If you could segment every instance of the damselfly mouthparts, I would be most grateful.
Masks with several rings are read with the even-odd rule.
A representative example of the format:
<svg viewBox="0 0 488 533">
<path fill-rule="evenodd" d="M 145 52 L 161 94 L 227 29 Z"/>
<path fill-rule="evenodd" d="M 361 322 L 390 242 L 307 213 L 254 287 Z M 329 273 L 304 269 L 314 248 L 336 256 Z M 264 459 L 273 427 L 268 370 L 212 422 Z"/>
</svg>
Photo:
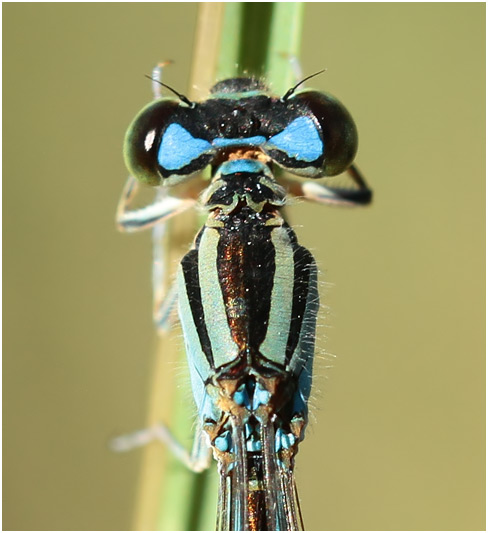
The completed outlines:
<svg viewBox="0 0 488 533">
<path fill-rule="evenodd" d="M 346 109 L 332 96 L 311 90 L 290 89 L 282 98 L 272 96 L 261 81 L 251 78 L 234 78 L 216 83 L 206 101 L 192 102 L 180 94 L 179 99 L 161 98 L 144 107 L 128 129 L 124 149 L 125 161 L 132 175 L 119 205 L 118 224 L 125 232 L 156 226 L 196 204 L 205 210 L 207 218 L 190 251 L 181 260 L 175 290 L 159 302 L 158 325 L 164 327 L 176 300 L 183 329 L 194 398 L 198 410 L 199 432 L 190 464 L 201 469 L 211 451 L 218 463 L 220 482 L 217 528 L 221 530 L 297 530 L 303 528 L 293 471 L 298 445 L 303 440 L 308 417 L 307 406 L 311 388 L 318 300 L 316 264 L 310 252 L 298 243 L 296 235 L 283 218 L 282 209 L 290 195 L 321 203 L 352 206 L 368 204 L 372 193 L 352 163 L 357 147 L 356 126 Z M 129 209 L 136 185 L 136 180 L 159 188 L 155 201 L 142 209 Z M 353 188 L 330 187 L 308 180 L 345 172 L 349 173 Z M 211 181 L 194 177 L 210 165 Z M 308 181 L 276 175 L 280 168 Z"/>
</svg>

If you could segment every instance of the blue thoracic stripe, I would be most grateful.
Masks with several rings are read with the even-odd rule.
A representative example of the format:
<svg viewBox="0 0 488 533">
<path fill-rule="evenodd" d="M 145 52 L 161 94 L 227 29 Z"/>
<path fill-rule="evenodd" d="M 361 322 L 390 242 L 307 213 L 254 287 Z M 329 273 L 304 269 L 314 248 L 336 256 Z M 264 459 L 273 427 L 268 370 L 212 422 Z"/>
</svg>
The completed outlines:
<svg viewBox="0 0 488 533">
<path fill-rule="evenodd" d="M 219 281 L 219 277 L 217 268 L 219 233 L 215 228 L 205 228 L 199 244 L 198 267 L 203 309 L 205 321 L 211 325 L 208 331 L 215 365 L 217 367 L 236 359 L 239 351 L 238 347 L 233 340 L 227 319 L 226 310 Z"/>
<path fill-rule="evenodd" d="M 285 356 L 289 333 L 293 299 L 293 285 L 294 267 L 293 248 L 287 230 L 281 226 L 274 229 L 271 234 L 271 239 L 275 253 L 275 270 L 266 336 L 260 347 L 261 353 L 268 359 L 281 365 L 285 365 Z"/>
</svg>

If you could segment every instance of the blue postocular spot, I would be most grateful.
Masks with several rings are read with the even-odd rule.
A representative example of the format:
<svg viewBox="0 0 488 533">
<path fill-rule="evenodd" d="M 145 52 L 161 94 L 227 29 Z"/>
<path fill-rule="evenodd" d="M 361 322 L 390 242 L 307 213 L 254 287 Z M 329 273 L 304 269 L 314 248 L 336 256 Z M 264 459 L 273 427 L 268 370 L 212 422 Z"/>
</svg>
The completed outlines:
<svg viewBox="0 0 488 533">
<path fill-rule="evenodd" d="M 291 122 L 283 131 L 269 139 L 265 146 L 268 149 L 277 149 L 285 153 L 288 157 L 303 161 L 310 162 L 319 158 L 323 152 L 323 144 L 318 132 L 317 128 L 313 120 L 307 117 L 299 117 Z"/>
<path fill-rule="evenodd" d="M 166 130 L 163 135 L 159 149 L 158 156 L 158 163 L 164 168 L 168 170 L 177 170 L 186 166 L 212 148 L 211 144 L 205 140 L 193 137 L 188 131 L 179 124 L 173 123 Z"/>
</svg>

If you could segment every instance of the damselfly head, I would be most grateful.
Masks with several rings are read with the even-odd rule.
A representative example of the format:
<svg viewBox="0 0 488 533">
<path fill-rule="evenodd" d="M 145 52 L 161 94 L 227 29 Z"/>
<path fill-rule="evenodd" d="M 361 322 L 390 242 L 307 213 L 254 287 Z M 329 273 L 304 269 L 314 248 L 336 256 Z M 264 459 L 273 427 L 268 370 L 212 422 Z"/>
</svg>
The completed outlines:
<svg viewBox="0 0 488 533">
<path fill-rule="evenodd" d="M 347 169 L 353 160 L 357 147 L 357 133 L 353 120 L 342 104 L 332 96 L 312 90 L 296 91 L 298 84 L 282 98 L 271 95 L 262 81 L 252 78 L 232 78 L 215 84 L 208 100 L 195 104 L 173 89 L 168 87 L 180 99 L 162 98 L 148 105 L 137 115 L 127 132 L 124 145 L 124 156 L 127 167 L 138 180 L 151 185 L 176 184 L 222 159 L 222 154 L 229 151 L 246 149 L 261 152 L 272 162 L 294 174 L 310 178 L 336 175 Z"/>
</svg>

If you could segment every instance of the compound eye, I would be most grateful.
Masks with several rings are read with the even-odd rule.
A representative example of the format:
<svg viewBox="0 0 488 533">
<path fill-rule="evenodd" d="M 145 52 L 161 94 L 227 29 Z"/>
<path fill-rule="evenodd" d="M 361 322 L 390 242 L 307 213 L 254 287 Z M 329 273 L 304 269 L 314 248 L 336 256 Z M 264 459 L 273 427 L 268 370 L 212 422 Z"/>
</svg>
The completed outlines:
<svg viewBox="0 0 488 533">
<path fill-rule="evenodd" d="M 207 166 L 213 156 L 210 143 L 193 135 L 189 130 L 193 121 L 194 110 L 183 106 L 179 102 L 169 99 L 162 99 L 148 105 L 138 114 L 128 129 L 124 141 L 124 159 L 127 167 L 133 176 L 141 182 L 154 186 L 165 184 L 172 185 L 181 181 Z"/>
<path fill-rule="evenodd" d="M 143 183 L 155 186 L 162 184 L 162 177 L 158 171 L 157 154 L 162 130 L 171 121 L 172 117 L 179 106 L 178 102 L 168 99 L 164 99 L 151 103 L 141 110 L 130 125 L 126 133 L 123 150 L 125 164 L 132 175 Z"/>
<path fill-rule="evenodd" d="M 352 163 L 357 151 L 358 141 L 357 130 L 354 122 L 348 111 L 337 99 L 330 95 L 316 91 L 307 90 L 297 93 L 289 102 L 303 109 L 306 117 L 318 125 L 315 136 L 311 134 L 310 139 L 311 147 L 316 146 L 318 153 L 319 139 L 322 144 L 322 154 L 314 164 L 318 173 L 309 177 L 333 176 L 344 172 Z"/>
</svg>

